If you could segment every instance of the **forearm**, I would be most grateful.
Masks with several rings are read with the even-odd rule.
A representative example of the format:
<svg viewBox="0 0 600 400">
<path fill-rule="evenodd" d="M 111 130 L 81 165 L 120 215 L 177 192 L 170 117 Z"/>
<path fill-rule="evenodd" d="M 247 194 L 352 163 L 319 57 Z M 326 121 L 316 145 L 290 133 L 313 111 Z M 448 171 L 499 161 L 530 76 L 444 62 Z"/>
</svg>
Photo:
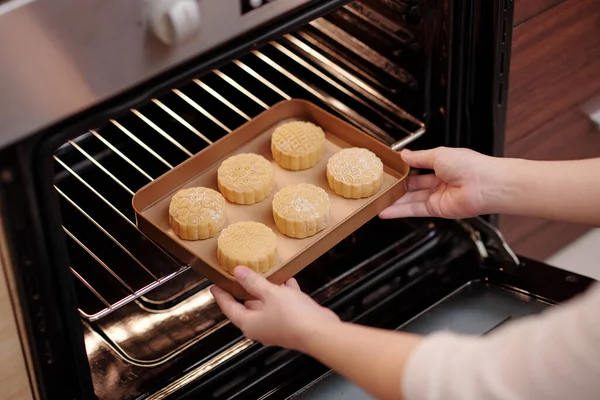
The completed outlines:
<svg viewBox="0 0 600 400">
<path fill-rule="evenodd" d="M 494 169 L 492 173 L 493 177 L 486 192 L 486 200 L 492 213 L 526 216 L 594 225 L 600 225 L 600 158 L 595 159 L 572 161 L 532 161 L 517 159 L 496 159 L 489 167 Z"/>
<path fill-rule="evenodd" d="M 529 400 L 533 399 L 562 400 L 567 399 L 598 400 L 600 391 L 600 319 L 597 312 L 600 301 L 600 287 L 596 286 L 584 296 L 563 306 L 547 310 L 544 314 L 516 321 L 498 329 L 487 336 L 478 338 L 448 333 L 441 333 L 426 338 L 411 357 L 403 377 L 403 389 L 407 400 Z"/>
<path fill-rule="evenodd" d="M 346 323 L 333 323 L 326 326 L 319 327 L 307 335 L 301 350 L 333 369 L 365 390 L 372 395 L 380 399 L 402 399 L 401 380 L 406 362 L 421 340 L 419 336 L 403 333 L 370 328 Z"/>
</svg>

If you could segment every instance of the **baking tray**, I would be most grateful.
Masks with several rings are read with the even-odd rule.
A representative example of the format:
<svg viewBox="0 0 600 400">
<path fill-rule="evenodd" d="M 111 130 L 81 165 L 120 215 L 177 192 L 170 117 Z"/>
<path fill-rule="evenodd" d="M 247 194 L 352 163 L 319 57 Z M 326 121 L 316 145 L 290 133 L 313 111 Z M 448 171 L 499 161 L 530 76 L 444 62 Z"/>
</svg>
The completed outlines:
<svg viewBox="0 0 600 400">
<path fill-rule="evenodd" d="M 276 284 L 281 284 L 304 268 L 405 193 L 404 181 L 410 169 L 394 150 L 363 132 L 307 101 L 292 99 L 277 104 L 141 189 L 134 195 L 132 203 L 139 229 L 175 256 L 236 297 L 242 299 L 250 298 L 231 274 L 221 269 L 217 260 L 217 237 L 199 241 L 187 241 L 181 239 L 171 230 L 168 219 L 168 208 L 172 196 L 180 189 L 197 186 L 208 187 L 217 190 L 217 169 L 223 160 L 237 153 L 258 153 L 272 162 L 275 168 L 275 184 L 271 195 L 262 202 L 252 205 L 238 205 L 228 202 L 226 208 L 226 226 L 237 221 L 253 220 L 264 223 L 272 229 L 277 236 L 278 261 L 275 266 L 263 275 Z M 284 186 L 301 182 L 311 183 L 321 187 L 327 191 L 331 202 L 331 223 L 326 229 L 309 238 L 293 239 L 279 233 L 274 222 L 271 208 L 273 195 Z M 326 178 L 326 163 L 331 156 L 346 147 L 362 147 L 373 151 L 384 163 L 384 178 L 382 187 L 378 193 L 366 199 L 344 199 L 329 189 Z M 295 120 L 310 121 L 322 127 L 326 134 L 326 148 L 324 157 L 315 167 L 302 171 L 290 171 L 282 169 L 273 160 L 270 149 L 271 134 L 278 125 Z"/>
</svg>

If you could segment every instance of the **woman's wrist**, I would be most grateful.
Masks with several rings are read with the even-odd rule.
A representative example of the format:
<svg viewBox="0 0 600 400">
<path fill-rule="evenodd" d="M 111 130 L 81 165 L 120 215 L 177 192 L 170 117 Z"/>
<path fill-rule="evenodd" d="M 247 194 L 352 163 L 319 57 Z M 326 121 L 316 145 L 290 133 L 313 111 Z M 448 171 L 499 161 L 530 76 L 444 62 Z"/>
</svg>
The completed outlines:
<svg viewBox="0 0 600 400">
<path fill-rule="evenodd" d="M 486 167 L 488 172 L 483 174 L 485 182 L 481 182 L 483 189 L 482 194 L 485 207 L 484 214 L 512 214 L 519 203 L 519 196 L 523 191 L 521 179 L 522 173 L 532 166 L 526 164 L 531 163 L 527 160 L 508 158 L 496 158 L 490 157 L 490 162 Z"/>
<path fill-rule="evenodd" d="M 318 356 L 315 354 L 321 346 L 322 342 L 328 340 L 328 336 L 333 334 L 346 323 L 339 320 L 334 320 L 330 321 L 317 321 L 316 323 L 308 324 L 298 332 L 297 346 L 293 349 L 313 357 Z"/>
</svg>

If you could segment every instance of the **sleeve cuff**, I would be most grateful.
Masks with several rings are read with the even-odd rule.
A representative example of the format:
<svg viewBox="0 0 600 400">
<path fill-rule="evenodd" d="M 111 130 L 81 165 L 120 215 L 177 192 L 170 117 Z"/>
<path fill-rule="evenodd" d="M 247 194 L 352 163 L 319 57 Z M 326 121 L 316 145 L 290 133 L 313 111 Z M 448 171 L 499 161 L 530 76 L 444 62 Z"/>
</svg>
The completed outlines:
<svg viewBox="0 0 600 400">
<path fill-rule="evenodd" d="M 464 356 L 475 343 L 479 343 L 477 337 L 461 335 L 449 332 L 439 332 L 427 336 L 415 350 L 407 362 L 401 383 L 403 396 L 404 400 L 435 400 L 444 398 L 442 388 L 443 387 L 444 375 L 448 373 L 447 368 L 451 368 L 453 352 L 459 351 Z"/>
</svg>

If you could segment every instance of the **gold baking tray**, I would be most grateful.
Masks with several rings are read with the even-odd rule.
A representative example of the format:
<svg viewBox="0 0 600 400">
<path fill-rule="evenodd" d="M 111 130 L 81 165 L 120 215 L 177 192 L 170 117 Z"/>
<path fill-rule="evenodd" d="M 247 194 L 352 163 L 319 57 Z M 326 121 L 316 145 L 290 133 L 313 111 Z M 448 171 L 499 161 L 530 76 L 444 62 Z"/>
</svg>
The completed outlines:
<svg viewBox="0 0 600 400">
<path fill-rule="evenodd" d="M 171 198 L 180 189 L 197 186 L 208 187 L 217 190 L 217 169 L 224 159 L 236 154 L 249 152 L 259 154 L 272 161 L 275 168 L 275 183 L 273 191 L 267 199 L 255 205 L 240 205 L 226 203 L 226 225 L 236 222 L 250 220 L 261 222 L 272 228 L 277 236 L 278 261 L 276 265 L 264 274 L 272 283 L 281 284 L 304 268 L 405 193 L 404 180 L 410 170 L 396 151 L 354 127 L 307 101 L 293 99 L 279 103 L 139 190 L 134 196 L 132 202 L 139 229 L 178 258 L 236 297 L 242 299 L 250 298 L 231 274 L 221 269 L 217 260 L 217 237 L 199 241 L 187 241 L 181 239 L 171 230 L 168 219 L 168 210 Z M 325 189 L 329 195 L 331 203 L 331 222 L 328 228 L 311 237 L 303 239 L 293 239 L 279 233 L 274 222 L 271 208 L 273 195 L 286 185 L 305 182 L 314 184 Z M 369 198 L 355 200 L 342 198 L 329 189 L 326 178 L 326 163 L 331 156 L 346 147 L 362 147 L 373 151 L 384 163 L 384 178 L 382 187 L 378 193 Z M 302 171 L 290 171 L 282 169 L 273 161 L 270 149 L 270 140 L 273 129 L 283 123 L 296 120 L 310 121 L 322 127 L 326 134 L 326 149 L 324 157 L 315 167 Z"/>
</svg>

